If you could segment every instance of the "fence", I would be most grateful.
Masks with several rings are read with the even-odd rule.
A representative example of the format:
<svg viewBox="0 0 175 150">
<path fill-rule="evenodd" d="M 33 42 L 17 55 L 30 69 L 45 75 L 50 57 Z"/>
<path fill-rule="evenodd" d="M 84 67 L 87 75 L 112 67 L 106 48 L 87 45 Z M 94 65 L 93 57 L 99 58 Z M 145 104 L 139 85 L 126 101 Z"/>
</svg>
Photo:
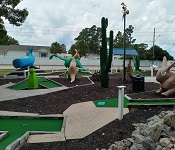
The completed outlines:
<svg viewBox="0 0 175 150">
<path fill-rule="evenodd" d="M 35 63 L 33 63 L 37 66 L 63 66 L 64 63 L 65 62 L 57 58 L 52 58 L 54 59 L 50 60 L 47 58 L 35 58 Z M 83 66 L 100 66 L 100 59 L 81 59 L 81 62 Z M 153 64 L 159 66 L 163 65 L 162 64 L 162 61 L 155 60 L 154 63 L 152 61 L 146 60 L 141 60 L 140 62 L 140 66 L 143 67 L 150 67 L 152 63 Z M 7 58 L 1 58 L 0 61 L 0 65 L 12 65 L 12 61 L 16 58 L 5 57 Z M 113 59 L 112 64 L 113 67 L 121 67 L 123 64 L 123 60 L 115 59 Z M 127 65 L 129 61 L 127 59 L 125 62 L 126 66 Z M 168 61 L 168 66 L 171 62 L 173 61 Z M 132 66 L 134 66 L 134 62 L 132 62 Z"/>
</svg>

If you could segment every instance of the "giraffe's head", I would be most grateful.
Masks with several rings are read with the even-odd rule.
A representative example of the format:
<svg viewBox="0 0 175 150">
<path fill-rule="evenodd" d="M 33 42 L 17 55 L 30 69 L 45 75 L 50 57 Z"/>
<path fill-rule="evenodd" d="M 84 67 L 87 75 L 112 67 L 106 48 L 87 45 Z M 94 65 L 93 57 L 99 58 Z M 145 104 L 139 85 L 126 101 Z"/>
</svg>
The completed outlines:
<svg viewBox="0 0 175 150">
<path fill-rule="evenodd" d="M 75 49 L 75 53 L 76 52 L 74 56 L 75 59 L 79 59 L 80 60 L 79 50 Z"/>
</svg>

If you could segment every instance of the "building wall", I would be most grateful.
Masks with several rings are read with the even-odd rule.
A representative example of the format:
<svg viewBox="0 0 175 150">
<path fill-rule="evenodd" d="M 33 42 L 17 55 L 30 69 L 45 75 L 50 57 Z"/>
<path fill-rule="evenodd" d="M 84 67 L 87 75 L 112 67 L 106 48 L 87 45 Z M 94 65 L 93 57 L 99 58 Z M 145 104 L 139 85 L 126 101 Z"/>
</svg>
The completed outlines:
<svg viewBox="0 0 175 150">
<path fill-rule="evenodd" d="M 26 52 L 28 51 L 19 51 L 15 50 L 11 51 L 9 50 L 7 54 L 7 57 L 18 58 L 22 57 L 26 57 Z"/>
</svg>

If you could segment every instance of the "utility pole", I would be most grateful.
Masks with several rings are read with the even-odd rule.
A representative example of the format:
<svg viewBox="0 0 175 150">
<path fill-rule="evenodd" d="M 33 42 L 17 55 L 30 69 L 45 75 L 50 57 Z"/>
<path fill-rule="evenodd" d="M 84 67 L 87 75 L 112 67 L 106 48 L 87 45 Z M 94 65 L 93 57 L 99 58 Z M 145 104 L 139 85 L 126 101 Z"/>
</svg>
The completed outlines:
<svg viewBox="0 0 175 150">
<path fill-rule="evenodd" d="M 153 57 L 152 64 L 154 64 L 155 54 L 155 49 L 154 48 L 156 40 L 162 35 L 158 35 L 155 39 L 155 32 L 156 32 L 154 27 L 153 36 L 153 49 L 152 54 L 153 52 Z"/>
<path fill-rule="evenodd" d="M 154 27 L 153 36 L 153 49 L 152 54 L 153 52 L 153 57 L 152 66 L 154 64 L 154 60 L 155 56 L 154 51 L 155 39 L 155 29 Z"/>
</svg>

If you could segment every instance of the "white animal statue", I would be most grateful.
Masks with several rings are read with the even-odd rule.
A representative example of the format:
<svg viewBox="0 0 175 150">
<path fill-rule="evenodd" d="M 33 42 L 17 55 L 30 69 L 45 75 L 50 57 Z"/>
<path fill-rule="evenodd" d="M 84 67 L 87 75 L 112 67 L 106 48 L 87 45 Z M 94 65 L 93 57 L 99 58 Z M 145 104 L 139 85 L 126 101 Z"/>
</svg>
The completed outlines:
<svg viewBox="0 0 175 150">
<path fill-rule="evenodd" d="M 75 48 L 75 52 L 76 52 L 71 62 L 70 61 L 70 65 L 68 69 L 68 79 L 71 79 L 71 83 L 75 81 L 76 77 L 77 74 L 79 69 L 78 69 L 76 61 L 76 59 L 80 59 L 79 51 L 76 49 Z"/>
<path fill-rule="evenodd" d="M 168 67 L 167 64 L 167 59 L 164 55 L 162 65 L 162 68 L 159 70 L 158 71 L 156 75 L 156 79 L 160 84 L 160 89 L 155 92 L 160 93 L 165 96 L 175 95 L 175 72 L 174 72 L 170 70 L 175 64 L 175 62 L 171 63 Z"/>
</svg>

